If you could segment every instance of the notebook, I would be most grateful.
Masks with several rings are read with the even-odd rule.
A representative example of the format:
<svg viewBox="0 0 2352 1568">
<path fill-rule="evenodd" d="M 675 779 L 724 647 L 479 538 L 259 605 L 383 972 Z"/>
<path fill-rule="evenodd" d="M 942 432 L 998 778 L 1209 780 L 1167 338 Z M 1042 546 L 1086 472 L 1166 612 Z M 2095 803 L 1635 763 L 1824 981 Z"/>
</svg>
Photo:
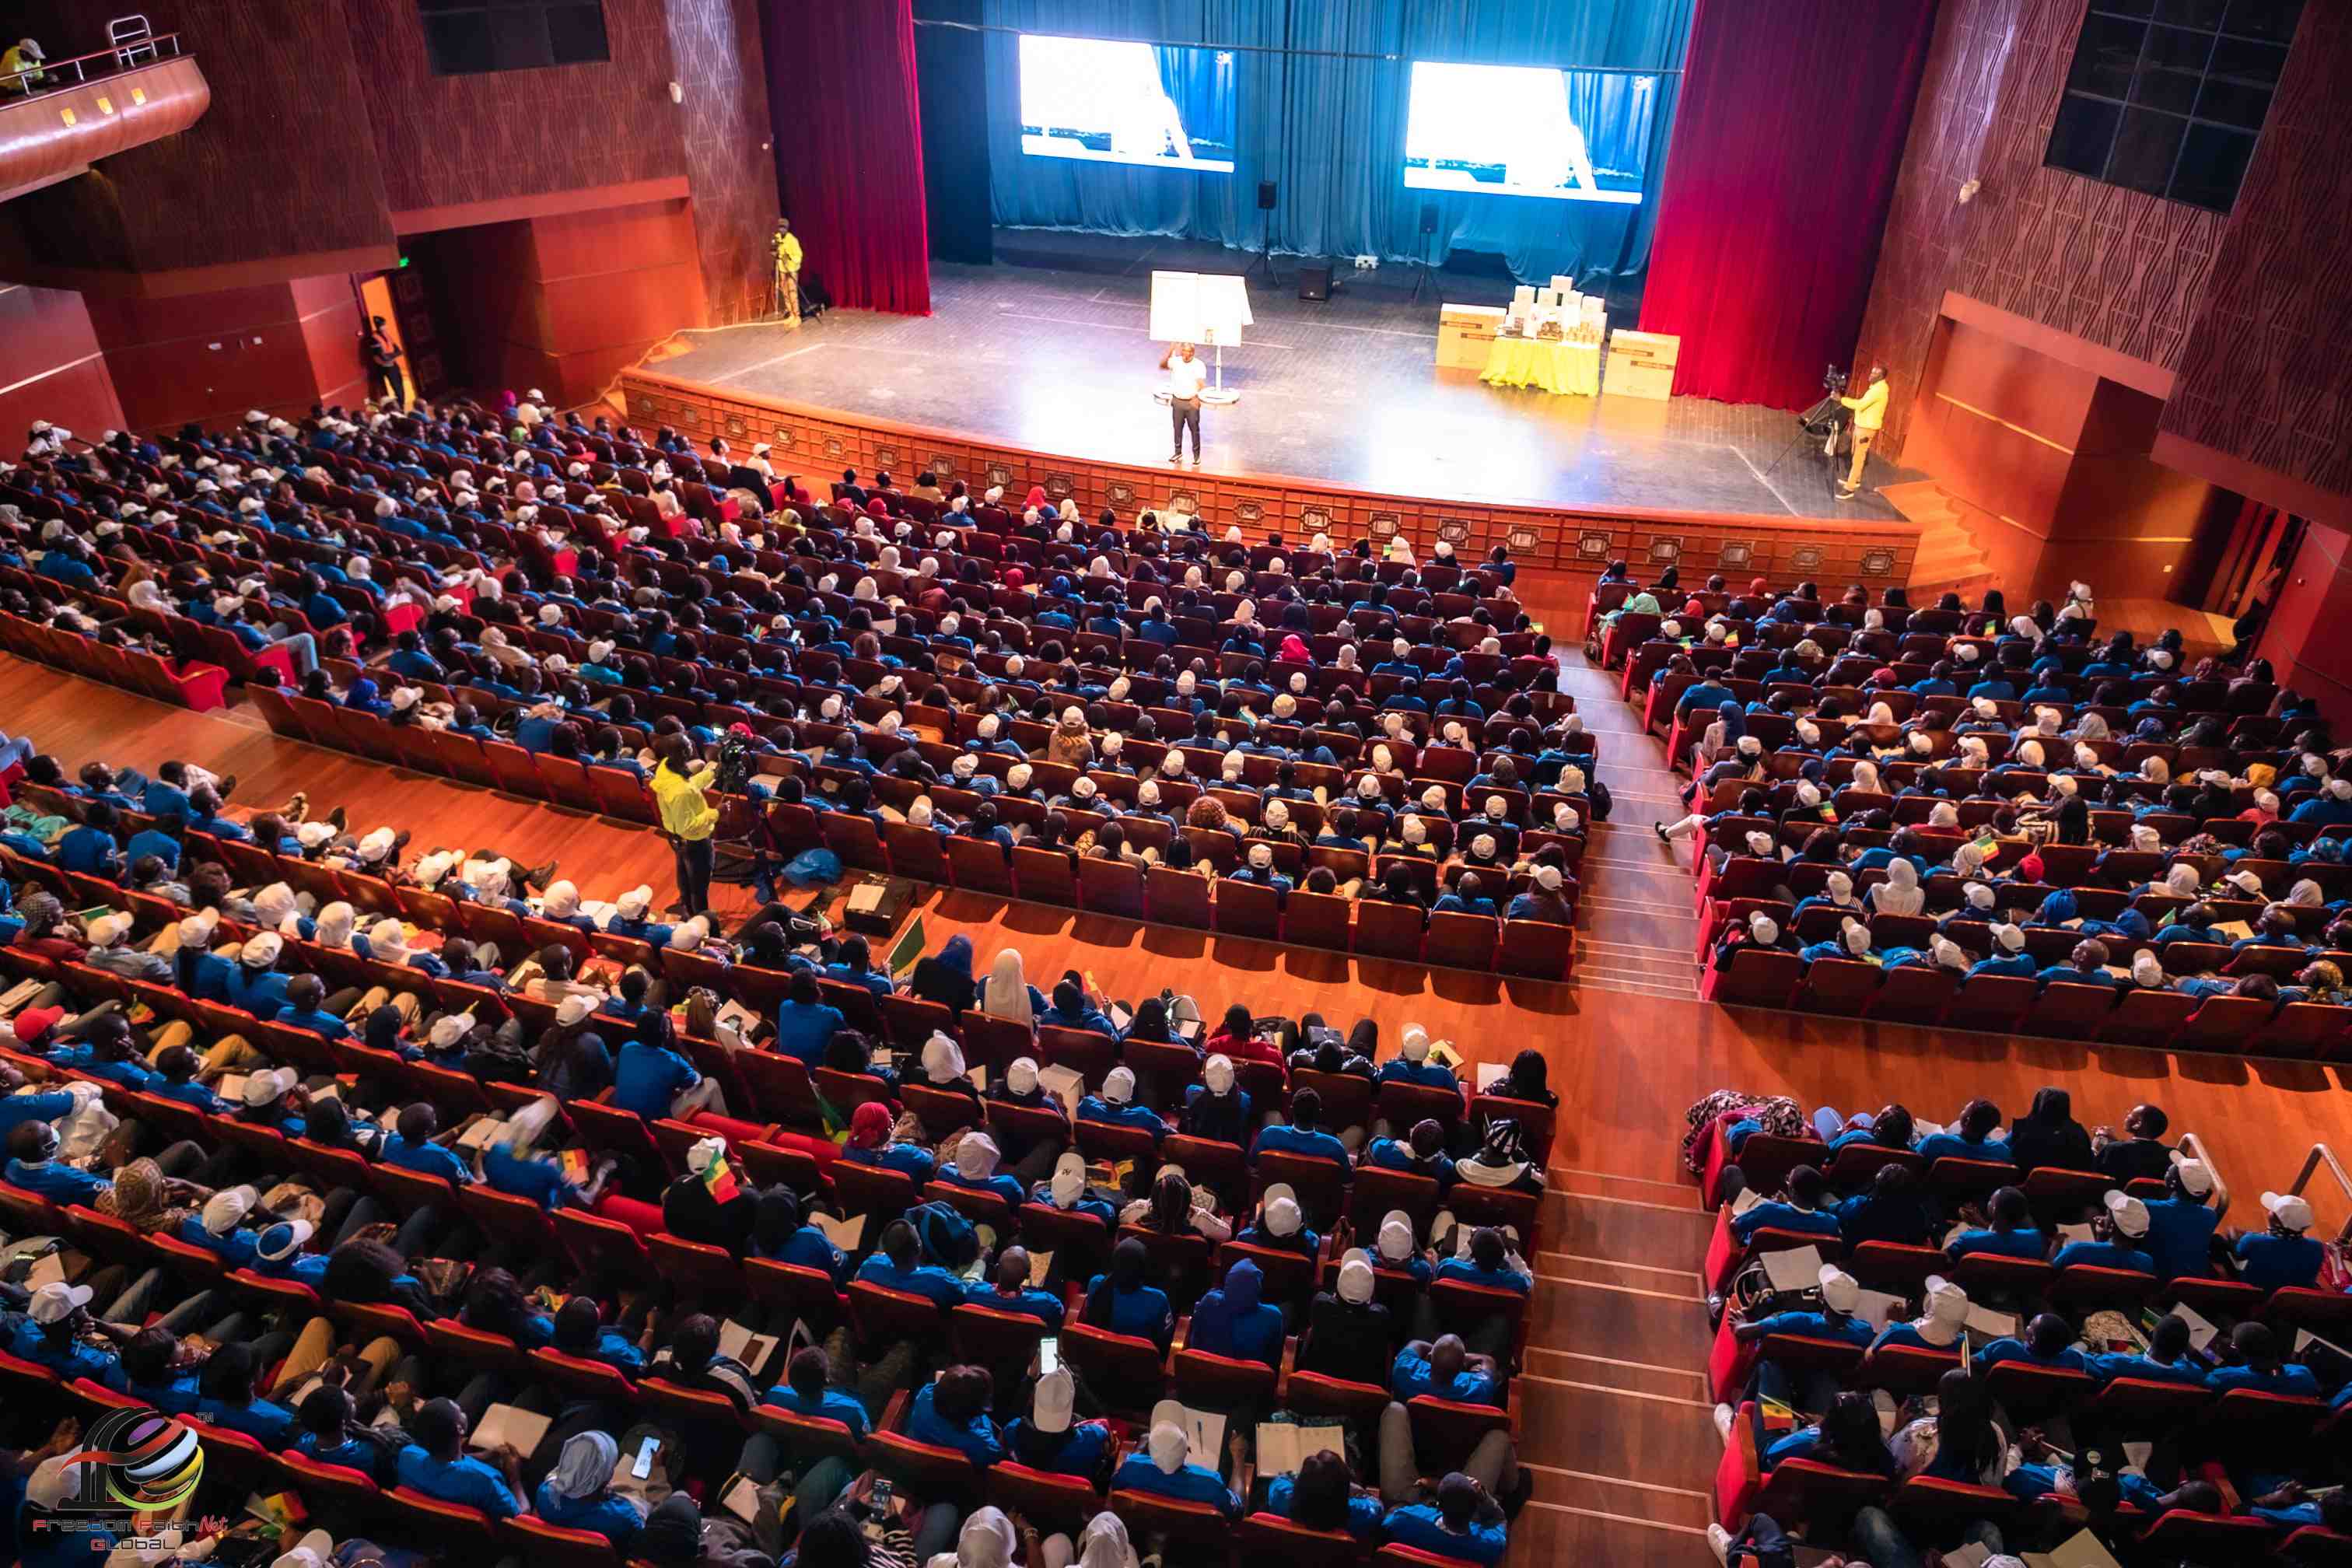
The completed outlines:
<svg viewBox="0 0 2352 1568">
<path fill-rule="evenodd" d="M 856 1215 L 845 1222 L 826 1214 L 816 1212 L 807 1215 L 808 1222 L 820 1230 L 834 1246 L 845 1253 L 856 1252 L 862 1243 L 866 1215 Z"/>
<path fill-rule="evenodd" d="M 1505 1080 L 1509 1075 L 1509 1065 L 1497 1062 L 1482 1062 L 1476 1065 L 1475 1087 L 1478 1093 L 1486 1093 L 1496 1083 Z"/>
<path fill-rule="evenodd" d="M 1808 1246 L 1792 1249 L 1765 1253 L 1762 1259 L 1769 1281 L 1776 1290 L 1796 1291 L 1818 1289 L 1822 1260 L 1817 1249 Z"/>
<path fill-rule="evenodd" d="M 1079 1101 L 1084 1093 L 1084 1080 L 1082 1075 L 1075 1070 L 1060 1065 L 1045 1065 L 1038 1068 L 1037 1080 L 1041 1089 L 1062 1104 L 1066 1114 L 1075 1119 Z"/>
<path fill-rule="evenodd" d="M 508 1445 L 522 1455 L 529 1456 L 537 1448 L 551 1424 L 552 1416 L 530 1412 L 504 1404 L 494 1404 L 486 1411 L 482 1419 L 471 1429 L 467 1446 L 475 1451 L 488 1452 Z"/>
<path fill-rule="evenodd" d="M 775 1336 L 757 1333 L 730 1319 L 721 1323 L 718 1347 L 719 1353 L 739 1362 L 757 1378 L 780 1342 Z"/>
<path fill-rule="evenodd" d="M 1307 1426 L 1291 1422 L 1270 1422 L 1258 1424 L 1255 1436 L 1255 1465 L 1260 1476 L 1289 1475 L 1297 1473 L 1305 1458 L 1324 1450 L 1345 1454 L 1345 1429 L 1335 1424 Z"/>
</svg>

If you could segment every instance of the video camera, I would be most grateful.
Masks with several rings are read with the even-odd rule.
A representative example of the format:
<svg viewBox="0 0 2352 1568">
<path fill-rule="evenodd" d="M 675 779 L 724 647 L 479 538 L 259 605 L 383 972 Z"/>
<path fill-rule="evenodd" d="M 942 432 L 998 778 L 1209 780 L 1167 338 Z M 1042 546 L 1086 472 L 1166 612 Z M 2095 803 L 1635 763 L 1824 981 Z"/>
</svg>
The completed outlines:
<svg viewBox="0 0 2352 1568">
<path fill-rule="evenodd" d="M 1826 366 L 1822 384 L 1826 391 L 1833 395 L 1843 395 L 1849 384 L 1851 372 L 1831 364 Z"/>
<path fill-rule="evenodd" d="M 718 788 L 724 793 L 740 795 L 746 793 L 755 763 L 751 742 L 743 735 L 731 731 L 723 735 L 719 742 L 716 763 Z"/>
</svg>

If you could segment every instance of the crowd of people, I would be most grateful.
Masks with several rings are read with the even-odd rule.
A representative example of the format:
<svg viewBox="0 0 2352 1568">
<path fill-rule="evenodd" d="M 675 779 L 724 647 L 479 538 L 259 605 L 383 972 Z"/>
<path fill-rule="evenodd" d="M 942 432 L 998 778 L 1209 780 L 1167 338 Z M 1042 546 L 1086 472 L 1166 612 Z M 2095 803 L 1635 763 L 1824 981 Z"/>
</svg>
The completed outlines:
<svg viewBox="0 0 2352 1568">
<path fill-rule="evenodd" d="M 759 447 L 744 453 L 543 413 L 530 399 L 508 418 L 466 407 L 271 420 L 155 443 L 114 431 L 89 444 L 41 426 L 0 492 L 0 567 L 16 567 L 0 608 L 40 625 L 188 658 L 215 655 L 245 679 L 402 727 L 499 741 L 646 783 L 667 759 L 740 740 L 748 765 L 728 786 L 817 813 L 1067 853 L 1249 883 L 1497 920 L 1573 923 L 1577 858 L 1596 796 L 1593 741 L 1559 691 L 1549 639 L 1513 598 L 1507 551 L 1472 565 L 1442 542 L 1424 564 L 1402 542 L 1250 539 L 1177 514 L 1086 517 L 1034 488 L 1017 509 L 1000 491 L 846 472 L 822 503 Z"/>
<path fill-rule="evenodd" d="M 602 1532 L 632 1555 L 681 1561 L 797 1548 L 800 1563 L 874 1563 L 872 1534 L 967 1563 L 1028 1523 L 991 1509 L 985 1471 L 1003 1459 L 1094 1481 L 1494 1562 L 1528 1484 L 1504 1431 L 1424 1476 L 1413 1399 L 1504 1405 L 1555 1098 L 1532 1049 L 1474 1094 L 1445 1044 L 1410 1026 L 1389 1052 L 1375 1028 L 1228 1010 L 1213 1025 L 1172 994 L 1114 1006 L 1071 973 L 1038 989 L 1011 948 L 983 964 L 958 935 L 894 984 L 858 939 L 766 907 L 733 927 L 655 910 L 649 888 L 588 898 L 553 865 L 432 847 L 295 799 L 257 811 L 235 802 L 237 782 L 190 763 L 73 769 L 14 736 L 0 750 L 20 795 L 0 825 L 0 964 L 21 979 L 3 1001 L 0 1199 L 12 1245 L 0 1276 L 10 1354 L 36 1368 L 448 1503 Z M 1181 1350 L 1367 1384 L 1376 1409 L 1292 1476 L 1255 1472 L 1255 1425 L 1282 1405 L 1227 1401 L 1231 1447 L 1192 1453 L 1182 1414 L 1102 1383 L 1076 1338 L 1050 1367 L 1030 1344 L 993 1365 L 968 1358 L 948 1326 L 964 1307 L 1137 1340 L 1154 1360 Z M 433 1353 L 436 1323 L 726 1399 L 745 1420 L 769 1407 L 964 1453 L 975 1466 L 969 1495 L 894 1499 L 830 1451 L 545 1376 Z M 606 1221 L 657 1247 L 674 1241 L 812 1271 L 818 1302 L 651 1275 L 491 1219 L 478 1198 Z M 958 1038 L 978 1025 L 1082 1031 L 1100 1043 L 1097 1071 L 1063 1092 L 1042 1045 L 972 1071 Z M 734 1098 L 749 1057 L 793 1065 L 841 1098 L 792 1129 Z M 528 941 L 507 951 L 384 912 L 401 890 L 510 916 Z M 903 1055 L 848 1023 L 848 997 L 919 999 L 948 1022 Z M 31 1532 L 78 1485 L 54 1452 L 32 1466 L 18 1535 L 27 1561 L 63 1561 L 64 1547 Z M 549 1418 L 531 1452 L 467 1445 L 500 1405 Z M 1022 1556 L 1044 1563 L 1127 1538 L 1112 1511 Z M 843 1309 L 866 1287 L 930 1303 L 929 1328 Z M 1406 1195 L 1356 1227 L 1346 1194 L 1370 1171 Z M 1440 1321 L 1424 1286 L 1475 1287 L 1490 1310 Z M 1391 1083 L 1443 1102 L 1406 1126 L 1377 1114 Z M 257 884 L 206 855 L 232 844 L 279 875 Z M 673 957 L 692 957 L 722 996 L 677 983 Z M 1361 1121 L 1326 1119 L 1322 1093 L 1369 1110 Z M 1180 1141 L 1194 1166 L 1134 1152 Z M 651 1440 L 653 1485 L 627 1465 Z M 761 1500 L 727 1511 L 738 1478 Z M 1299 1161 L 1315 1184 L 1267 1174 Z M 772 994 L 761 1016 L 719 1015 Z M 349 1308 L 398 1309 L 355 1327 Z M 159 1266 L 144 1237 L 184 1249 Z M 730 1335 L 774 1336 L 758 1354 Z"/>
<path fill-rule="evenodd" d="M 2210 997 L 2231 998 L 2230 1035 L 2245 1048 L 2308 1055 L 2352 1016 L 2288 1014 L 2298 1004 L 2339 1010 L 2352 1002 L 2343 966 L 2352 960 L 2352 880 L 2342 868 L 2352 816 L 2352 763 L 2308 700 L 2276 684 L 2264 662 L 2186 661 L 2178 628 L 2148 641 L 2098 626 L 2088 588 L 2011 616 L 1995 589 L 1972 609 L 1950 595 L 1932 610 L 1913 611 L 1895 589 L 1873 605 L 1860 587 L 1828 605 L 1807 584 L 1731 595 L 1717 582 L 1664 614 L 1635 608 L 1662 596 L 1642 593 L 1607 615 L 1656 621 L 1646 640 L 1627 639 L 1627 677 L 1650 689 L 1649 719 L 1667 727 L 1675 763 L 1690 771 L 1689 814 L 1654 827 L 1668 843 L 1694 838 L 1711 923 L 1708 994 L 1724 994 L 1743 951 L 1783 952 L 1802 962 L 1802 976 L 1773 997 L 1868 994 L 1851 964 L 1948 975 L 1955 1006 L 1978 1014 L 1977 980 L 2000 1022 L 2071 1032 L 2100 1028 L 2110 1006 L 2137 992 L 2171 993 L 2186 1000 L 2150 1017 L 2160 1033 Z"/>
<path fill-rule="evenodd" d="M 1712 1173 L 1731 1243 L 1712 1305 L 1732 1346 L 1716 1417 L 1727 1443 L 1752 1440 L 1762 1473 L 1798 1457 L 1899 1485 L 1916 1475 L 1995 1489 L 1998 1504 L 1904 1514 L 1886 1500 L 1711 1531 L 1719 1557 L 1743 1562 L 1785 1526 L 1874 1565 L 1918 1563 L 1975 1545 L 1998 1553 L 2042 1549 L 2087 1525 L 2119 1551 L 2168 1511 L 2265 1521 L 2280 1541 L 2304 1526 L 2352 1527 L 2332 1447 L 2305 1442 L 2313 1416 L 2352 1405 L 2352 1359 L 2324 1338 L 2298 1331 L 2290 1292 L 2343 1291 L 2305 1197 L 2263 1192 L 2256 1226 L 2225 1226 L 2215 1203 L 2222 1184 L 2203 1157 L 2168 1142 L 2169 1121 L 2156 1104 L 2134 1105 L 2116 1126 L 2083 1127 L 2065 1090 L 2044 1089 L 2014 1118 L 1978 1099 L 1939 1127 L 1899 1103 L 1854 1116 L 1724 1090 L 1691 1109 L 1685 1159 Z M 2200 1422 L 2203 1403 L 2243 1389 L 2306 1402 L 2268 1426 Z M 1806 1246 L 1827 1258 L 1799 1288 L 1774 1288 L 1758 1258 L 1762 1250 Z M 1931 1272 L 1887 1265 L 1873 1247 L 1935 1250 Z M 1950 1356 L 1941 1371 L 1893 1364 L 1888 1349 Z M 1740 1160 L 1762 1137 L 1778 1144 L 1752 1184 Z M 2152 1384 L 2173 1399 L 2156 1410 L 2119 1395 Z M 2012 1365 L 2066 1374 L 2057 1386 L 2004 1376 Z M 1947 1182 L 1941 1162 L 1963 1163 L 1970 1180 Z M 2045 1498 L 2064 1505 L 2018 1511 Z"/>
</svg>

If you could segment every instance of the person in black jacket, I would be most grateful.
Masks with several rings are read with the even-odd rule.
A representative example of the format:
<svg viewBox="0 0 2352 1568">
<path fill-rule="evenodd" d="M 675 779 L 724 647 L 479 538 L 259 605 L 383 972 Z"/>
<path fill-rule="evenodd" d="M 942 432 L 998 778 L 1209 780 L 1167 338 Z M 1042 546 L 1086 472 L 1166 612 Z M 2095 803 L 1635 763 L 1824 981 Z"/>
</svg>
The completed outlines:
<svg viewBox="0 0 2352 1568">
<path fill-rule="evenodd" d="M 2119 1185 L 2139 1177 L 2164 1181 L 2172 1164 L 2173 1150 L 2162 1141 L 2168 1128 L 2168 1118 L 2162 1109 L 2144 1102 L 2134 1107 L 2126 1119 L 2123 1137 L 2116 1137 L 2111 1130 L 2102 1126 L 2092 1134 L 2097 1169 Z"/>
<path fill-rule="evenodd" d="M 2009 1141 L 2011 1158 L 2022 1173 L 2044 1167 L 2086 1172 L 2096 1168 L 2089 1133 L 2071 1115 L 2071 1097 L 2066 1090 L 2046 1086 L 2036 1092 L 2028 1113 L 2012 1122 Z"/>
<path fill-rule="evenodd" d="M 1375 1272 L 1361 1251 L 1351 1251 L 1342 1260 L 1334 1290 L 1317 1293 L 1308 1309 L 1307 1334 L 1298 1350 L 1298 1369 L 1363 1382 L 1363 1368 L 1389 1366 L 1396 1352 L 1396 1327 L 1389 1309 L 1374 1298 Z"/>
</svg>

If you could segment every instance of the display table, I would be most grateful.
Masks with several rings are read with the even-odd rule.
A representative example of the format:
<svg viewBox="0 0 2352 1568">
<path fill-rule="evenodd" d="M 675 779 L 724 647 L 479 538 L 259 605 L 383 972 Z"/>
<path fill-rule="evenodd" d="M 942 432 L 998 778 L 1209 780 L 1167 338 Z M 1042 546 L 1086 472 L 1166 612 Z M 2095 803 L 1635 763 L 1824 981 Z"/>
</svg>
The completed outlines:
<svg viewBox="0 0 2352 1568">
<path fill-rule="evenodd" d="M 1481 380 L 1498 386 L 1534 387 L 1556 395 L 1596 395 L 1600 389 L 1600 346 L 1566 341 L 1498 336 L 1490 348 Z"/>
</svg>

